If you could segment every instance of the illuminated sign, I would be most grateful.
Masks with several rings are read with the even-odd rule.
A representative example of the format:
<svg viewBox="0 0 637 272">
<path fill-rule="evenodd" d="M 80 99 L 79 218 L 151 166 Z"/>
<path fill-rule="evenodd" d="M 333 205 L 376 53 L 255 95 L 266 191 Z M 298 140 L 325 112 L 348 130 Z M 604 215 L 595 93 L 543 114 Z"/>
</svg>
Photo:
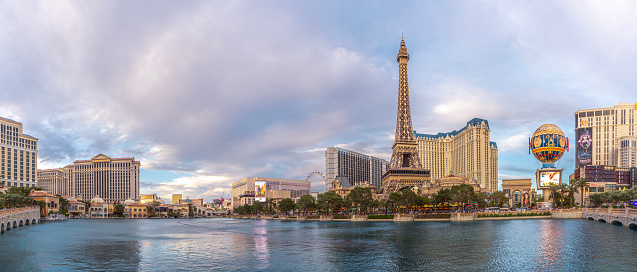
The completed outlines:
<svg viewBox="0 0 637 272">
<path fill-rule="evenodd" d="M 264 202 L 266 201 L 266 195 L 265 190 L 266 192 L 265 185 L 266 181 L 255 181 L 255 201 Z"/>
<path fill-rule="evenodd" d="M 561 179 L 560 172 L 556 171 L 542 171 L 544 172 L 540 172 L 540 187 L 548 187 L 552 184 L 560 184 Z"/>
<path fill-rule="evenodd" d="M 592 134 L 590 128 L 586 128 L 582 129 L 578 129 L 576 132 L 577 143 L 576 148 L 576 169 L 583 165 L 588 165 L 592 163 Z"/>
<path fill-rule="evenodd" d="M 582 120 L 581 122 L 581 126 L 584 127 L 588 126 L 588 121 L 586 120 Z"/>
</svg>

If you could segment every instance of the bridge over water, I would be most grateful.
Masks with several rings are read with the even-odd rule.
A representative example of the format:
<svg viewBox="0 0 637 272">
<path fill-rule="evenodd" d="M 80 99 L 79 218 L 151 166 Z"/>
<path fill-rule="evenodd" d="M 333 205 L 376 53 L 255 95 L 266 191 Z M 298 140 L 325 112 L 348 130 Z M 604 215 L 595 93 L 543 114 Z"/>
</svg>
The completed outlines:
<svg viewBox="0 0 637 272">
<path fill-rule="evenodd" d="M 40 208 L 37 206 L 30 207 L 5 209 L 0 210 L 0 233 L 10 229 L 25 225 L 35 224 L 40 222 Z"/>
<path fill-rule="evenodd" d="M 595 221 L 626 226 L 626 227 L 637 228 L 637 209 L 624 208 L 620 209 L 606 208 L 587 208 L 582 212 L 582 217 L 589 220 L 595 220 Z"/>
</svg>

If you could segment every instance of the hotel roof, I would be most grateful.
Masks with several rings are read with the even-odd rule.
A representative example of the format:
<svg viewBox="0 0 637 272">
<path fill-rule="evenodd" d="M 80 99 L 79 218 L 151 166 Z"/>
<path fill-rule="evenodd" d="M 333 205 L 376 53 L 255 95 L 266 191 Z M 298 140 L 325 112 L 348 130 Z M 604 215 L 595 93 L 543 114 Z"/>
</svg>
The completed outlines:
<svg viewBox="0 0 637 272">
<path fill-rule="evenodd" d="M 22 123 L 8 118 L 2 117 L 0 117 L 0 120 L 13 123 L 17 124 L 22 125 Z"/>
<path fill-rule="evenodd" d="M 481 125 L 483 121 L 487 128 L 490 128 L 487 120 L 479 118 L 474 118 L 467 122 L 466 126 L 459 130 L 458 131 L 454 130 L 452 132 L 433 134 L 420 134 L 415 131 L 414 132 L 415 137 L 418 138 L 426 138 L 437 139 L 449 137 L 454 137 L 463 132 L 469 127 L 475 127 Z M 497 148 L 497 144 L 491 140 L 490 144 L 496 148 Z"/>
</svg>

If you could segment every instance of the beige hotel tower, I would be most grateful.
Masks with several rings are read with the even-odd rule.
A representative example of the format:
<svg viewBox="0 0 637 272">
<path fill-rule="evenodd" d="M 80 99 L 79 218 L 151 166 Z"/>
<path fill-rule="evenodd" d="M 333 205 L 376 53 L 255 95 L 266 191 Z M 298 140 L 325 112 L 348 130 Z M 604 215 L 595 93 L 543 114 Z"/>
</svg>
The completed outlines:
<svg viewBox="0 0 637 272">
<path fill-rule="evenodd" d="M 37 165 L 37 145 L 38 139 L 29 135 L 23 133 L 23 124 L 19 122 L 6 118 L 0 117 L 0 144 L 1 154 L 0 161 L 1 165 L 0 176 L 0 181 L 4 182 L 6 187 L 35 187 L 37 179 L 36 173 Z"/>
<path fill-rule="evenodd" d="M 495 142 L 490 141 L 490 128 L 487 120 L 475 118 L 467 122 L 466 126 L 459 130 L 446 133 L 430 134 L 423 134 L 415 133 L 418 144 L 418 153 L 421 159 L 424 168 L 430 170 L 432 180 L 438 179 L 452 174 L 467 177 L 478 182 L 483 189 L 487 192 L 494 192 L 498 190 L 498 150 Z"/>
<path fill-rule="evenodd" d="M 71 165 L 58 169 L 39 170 L 39 175 L 43 177 L 37 184 L 46 191 L 54 194 L 67 195 L 78 198 L 85 199 L 91 199 L 97 196 L 107 201 L 118 201 L 122 202 L 128 199 L 135 200 L 139 198 L 140 175 L 140 162 L 132 158 L 113 158 L 100 154 L 89 160 L 77 160 Z"/>
</svg>

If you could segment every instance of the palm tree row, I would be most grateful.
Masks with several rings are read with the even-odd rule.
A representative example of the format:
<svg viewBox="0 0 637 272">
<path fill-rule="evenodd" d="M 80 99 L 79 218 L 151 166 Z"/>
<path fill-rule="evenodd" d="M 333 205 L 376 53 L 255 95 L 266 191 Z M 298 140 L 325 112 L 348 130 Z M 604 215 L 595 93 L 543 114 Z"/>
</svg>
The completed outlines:
<svg viewBox="0 0 637 272">
<path fill-rule="evenodd" d="M 581 192 L 584 192 L 585 188 L 589 188 L 589 184 L 587 180 L 583 178 L 578 179 L 571 179 L 568 184 L 550 184 L 549 189 L 555 207 L 557 205 L 558 200 L 562 200 L 566 196 L 568 196 L 568 203 L 571 207 L 574 206 L 574 194 Z M 580 205 L 584 204 L 584 194 L 582 193 L 580 194 L 581 198 Z"/>
</svg>

